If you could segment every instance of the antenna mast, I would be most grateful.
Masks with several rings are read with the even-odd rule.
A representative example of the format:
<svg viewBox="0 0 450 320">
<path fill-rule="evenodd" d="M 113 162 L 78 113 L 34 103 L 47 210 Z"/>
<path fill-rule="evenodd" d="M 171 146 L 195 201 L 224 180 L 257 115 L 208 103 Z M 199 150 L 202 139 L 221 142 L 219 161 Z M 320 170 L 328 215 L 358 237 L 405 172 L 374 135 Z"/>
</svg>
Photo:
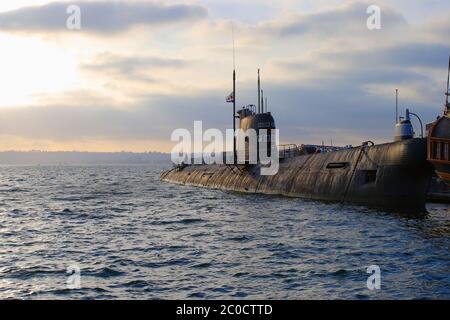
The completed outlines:
<svg viewBox="0 0 450 320">
<path fill-rule="evenodd" d="M 261 90 L 261 108 L 263 114 L 264 112 L 264 93 L 262 89 Z"/>
<path fill-rule="evenodd" d="M 450 68 L 450 55 L 449 57 L 448 74 L 447 81 L 446 94 L 445 92 L 446 97 L 446 101 L 444 114 L 446 115 L 450 113 L 450 107 L 448 99 L 449 99 L 449 86 Z"/>
<path fill-rule="evenodd" d="M 235 60 L 235 47 L 234 30 L 234 26 L 232 21 L 232 33 L 233 53 L 233 164 L 237 164 L 236 140 L 236 89 L 236 81 Z"/>
<path fill-rule="evenodd" d="M 235 70 L 235 44 L 234 29 L 234 25 L 232 21 L 231 23 L 232 33 L 232 37 L 233 53 L 233 70 Z"/>
<path fill-rule="evenodd" d="M 258 113 L 261 113 L 261 100 L 260 96 L 261 92 L 260 85 L 260 69 L 258 69 Z"/>
<path fill-rule="evenodd" d="M 396 125 L 398 122 L 398 89 L 395 89 L 396 93 Z"/>
</svg>

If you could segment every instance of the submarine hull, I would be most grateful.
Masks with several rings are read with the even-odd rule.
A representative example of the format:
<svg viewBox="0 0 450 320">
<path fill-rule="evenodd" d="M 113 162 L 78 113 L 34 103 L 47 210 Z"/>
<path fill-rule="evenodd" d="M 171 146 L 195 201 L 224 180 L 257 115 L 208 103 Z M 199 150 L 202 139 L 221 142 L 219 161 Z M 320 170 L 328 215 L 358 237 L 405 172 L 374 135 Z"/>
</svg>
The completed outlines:
<svg viewBox="0 0 450 320">
<path fill-rule="evenodd" d="M 317 200 L 346 202 L 409 212 L 424 212 L 427 194 L 433 171 L 432 167 L 427 161 L 427 140 L 418 138 L 397 142 L 325 153 L 308 154 L 280 160 L 280 166 L 277 174 L 270 176 L 260 175 L 260 165 L 190 165 L 183 168 L 177 168 L 164 172 L 161 176 L 161 180 L 167 182 L 232 191 L 294 197 Z"/>
</svg>

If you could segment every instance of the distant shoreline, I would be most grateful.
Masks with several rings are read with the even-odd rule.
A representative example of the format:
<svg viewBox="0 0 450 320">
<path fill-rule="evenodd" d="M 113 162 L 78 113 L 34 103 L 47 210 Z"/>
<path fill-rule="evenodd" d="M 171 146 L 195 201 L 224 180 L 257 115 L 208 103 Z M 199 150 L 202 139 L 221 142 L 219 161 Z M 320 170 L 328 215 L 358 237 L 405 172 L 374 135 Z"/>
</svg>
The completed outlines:
<svg viewBox="0 0 450 320">
<path fill-rule="evenodd" d="M 58 152 L 56 151 L 0 151 L 0 165 L 87 165 L 136 164 L 152 164 L 157 163 L 166 164 L 170 162 L 170 154 L 157 152 L 145 152 L 141 153 L 131 152 L 89 152 L 67 151 Z"/>
</svg>

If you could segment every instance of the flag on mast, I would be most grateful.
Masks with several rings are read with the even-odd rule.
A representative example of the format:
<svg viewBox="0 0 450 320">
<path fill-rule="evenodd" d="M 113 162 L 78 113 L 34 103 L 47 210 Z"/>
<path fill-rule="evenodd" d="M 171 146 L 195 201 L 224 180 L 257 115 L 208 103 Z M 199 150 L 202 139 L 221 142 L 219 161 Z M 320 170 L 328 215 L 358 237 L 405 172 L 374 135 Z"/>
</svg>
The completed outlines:
<svg viewBox="0 0 450 320">
<path fill-rule="evenodd" d="M 226 102 L 229 103 L 233 103 L 234 101 L 234 92 L 230 93 L 226 98 Z"/>
</svg>

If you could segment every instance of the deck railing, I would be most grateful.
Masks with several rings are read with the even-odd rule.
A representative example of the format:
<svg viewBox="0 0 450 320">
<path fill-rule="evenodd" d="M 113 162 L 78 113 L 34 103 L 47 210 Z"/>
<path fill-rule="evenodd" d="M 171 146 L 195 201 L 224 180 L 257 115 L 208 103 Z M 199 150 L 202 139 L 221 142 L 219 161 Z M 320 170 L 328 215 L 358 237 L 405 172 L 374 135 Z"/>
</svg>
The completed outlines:
<svg viewBox="0 0 450 320">
<path fill-rule="evenodd" d="M 295 144 L 287 144 L 283 145 L 279 145 L 279 158 L 281 159 L 285 159 L 295 157 L 299 155 L 300 155 L 300 148 Z"/>
</svg>

